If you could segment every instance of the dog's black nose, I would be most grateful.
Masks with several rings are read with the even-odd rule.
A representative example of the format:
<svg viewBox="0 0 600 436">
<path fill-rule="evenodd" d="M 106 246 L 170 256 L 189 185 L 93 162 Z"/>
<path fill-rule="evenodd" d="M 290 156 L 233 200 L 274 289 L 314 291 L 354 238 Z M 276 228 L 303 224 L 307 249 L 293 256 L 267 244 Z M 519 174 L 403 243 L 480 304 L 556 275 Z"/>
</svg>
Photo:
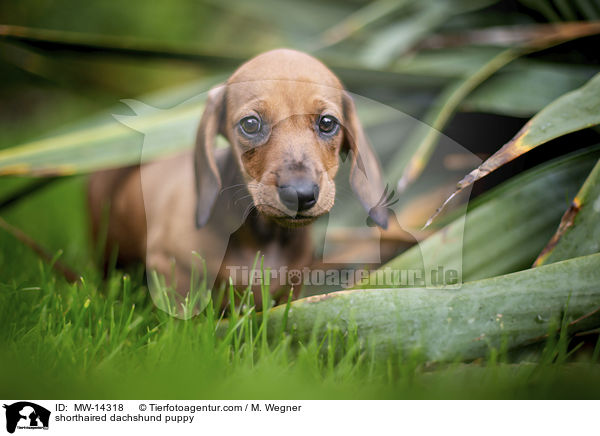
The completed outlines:
<svg viewBox="0 0 600 436">
<path fill-rule="evenodd" d="M 298 212 L 307 210 L 313 207 L 317 202 L 319 194 L 319 186 L 308 180 L 300 180 L 295 182 L 278 186 L 278 191 L 280 200 L 288 209 L 298 211 Z"/>
</svg>

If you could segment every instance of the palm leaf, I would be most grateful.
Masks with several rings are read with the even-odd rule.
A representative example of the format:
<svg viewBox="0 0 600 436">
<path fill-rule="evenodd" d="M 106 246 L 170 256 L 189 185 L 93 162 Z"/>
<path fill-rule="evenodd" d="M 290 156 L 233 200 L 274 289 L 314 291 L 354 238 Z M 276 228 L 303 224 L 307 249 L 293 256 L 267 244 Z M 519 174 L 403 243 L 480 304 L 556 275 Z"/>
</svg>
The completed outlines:
<svg viewBox="0 0 600 436">
<path fill-rule="evenodd" d="M 331 331 L 337 331 L 344 335 L 354 332 L 365 350 L 373 351 L 380 359 L 418 353 L 427 361 L 447 361 L 471 359 L 488 355 L 492 350 L 509 349 L 528 344 L 543 337 L 561 324 L 570 325 L 573 332 L 600 325 L 596 309 L 600 304 L 600 253 L 502 276 L 464 284 L 460 290 L 429 289 L 415 288 L 342 291 L 310 297 L 293 302 L 288 308 L 281 306 L 272 309 L 268 315 L 268 327 L 271 337 L 277 338 L 281 330 L 287 331 L 296 342 L 305 343 L 312 337 L 325 337 Z"/>
<path fill-rule="evenodd" d="M 189 147 L 194 143 L 194 133 L 203 108 L 203 102 L 198 100 L 164 111 L 149 107 L 131 125 L 141 131 L 147 132 L 158 140 L 148 141 L 144 144 L 142 156 L 142 144 L 143 138 L 141 134 L 114 120 L 83 129 L 79 129 L 48 138 L 35 141 L 16 147 L 0 150 L 0 175 L 66 175 L 89 172 L 102 169 L 136 164 L 170 154 Z M 124 115 L 123 122 L 129 118 Z"/>
<path fill-rule="evenodd" d="M 150 57 L 188 60 L 196 62 L 205 62 L 211 65 L 232 66 L 238 65 L 241 61 L 249 57 L 252 53 L 245 53 L 234 54 L 234 50 L 228 50 L 228 54 L 206 47 L 200 47 L 196 44 L 190 45 L 184 43 L 168 44 L 131 37 L 126 38 L 78 32 L 44 29 L 11 25 L 0 25 L 0 39 L 10 42 L 17 42 L 45 50 L 52 49 L 58 49 L 86 53 L 106 53 L 136 57 Z"/>
<path fill-rule="evenodd" d="M 600 145 L 591 149 L 562 157 L 521 174 L 488 192 L 471 203 L 465 221 L 459 218 L 381 267 L 397 270 L 418 270 L 425 274 L 422 253 L 436 253 L 437 264 L 448 270 L 462 270 L 462 281 L 471 281 L 516 271 L 528 267 L 548 240 L 565 208 L 565 198 L 570 198 L 578 189 L 595 161 L 600 155 Z M 391 282 L 392 287 L 401 284 Z"/>
<path fill-rule="evenodd" d="M 442 94 L 436 103 L 425 116 L 424 122 L 432 128 L 424 126 L 416 131 L 395 159 L 393 166 L 400 177 L 397 190 L 402 191 L 421 174 L 434 150 L 441 131 L 465 98 L 477 87 L 499 70 L 514 60 L 526 54 L 541 50 L 574 39 L 600 32 L 600 23 L 595 23 L 571 23 L 556 27 L 553 32 L 537 35 L 532 39 L 518 45 L 497 53 L 468 76 L 450 85 Z"/>
<path fill-rule="evenodd" d="M 135 112 L 134 116 L 123 115 L 103 116 L 81 122 L 66 131 L 47 138 L 33 141 L 14 147 L 0 150 L 0 175 L 57 176 L 91 172 L 104 169 L 139 164 L 177 153 L 193 147 L 196 131 L 204 106 L 206 92 L 199 91 L 208 89 L 208 84 L 215 81 L 215 77 L 211 79 L 142 98 L 160 107 L 175 105 L 171 108 L 163 110 L 136 100 L 122 100 Z M 382 105 L 371 105 L 368 112 L 361 112 L 360 116 L 365 126 L 375 123 L 381 123 L 395 114 Z M 184 96 L 193 95 L 197 92 L 196 96 L 176 104 Z"/>
<path fill-rule="evenodd" d="M 375 31 L 364 48 L 361 63 L 370 67 L 380 69 L 389 65 L 427 36 L 440 27 L 452 17 L 486 7 L 496 2 L 498 0 L 478 0 L 474 1 L 454 0 L 449 0 L 441 2 L 433 0 L 422 0 L 411 5 L 413 12 Z"/>
<path fill-rule="evenodd" d="M 428 225 L 450 200 L 461 191 L 494 170 L 532 149 L 551 140 L 570 133 L 600 124 L 600 75 L 599 73 L 582 87 L 564 95 L 546 107 L 529 121 L 525 125 L 514 137 L 497 152 L 478 167 L 458 182 L 456 190 L 443 204 L 428 222 Z"/>
<path fill-rule="evenodd" d="M 533 265 L 537 266 L 584 255 L 596 253 L 600 250 L 600 159 L 594 167 L 562 218 L 557 230 Z"/>
<path fill-rule="evenodd" d="M 583 86 L 598 70 L 585 66 L 560 64 L 545 62 L 525 60 L 520 60 L 513 63 L 485 82 L 466 98 L 461 105 L 461 110 L 466 111 L 490 113 L 527 118 L 531 117 L 565 93 Z"/>
</svg>

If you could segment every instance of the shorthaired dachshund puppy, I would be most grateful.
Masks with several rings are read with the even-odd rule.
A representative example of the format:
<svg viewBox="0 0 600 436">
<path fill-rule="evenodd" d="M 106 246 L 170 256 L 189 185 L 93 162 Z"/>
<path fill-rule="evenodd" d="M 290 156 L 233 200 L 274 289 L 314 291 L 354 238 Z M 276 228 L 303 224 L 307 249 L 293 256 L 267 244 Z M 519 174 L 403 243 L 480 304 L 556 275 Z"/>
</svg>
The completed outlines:
<svg viewBox="0 0 600 436">
<path fill-rule="evenodd" d="M 227 280 L 233 268 L 252 267 L 257 251 L 264 255 L 264 267 L 301 269 L 312 264 L 313 252 L 308 225 L 333 207 L 336 189 L 334 181 L 341 154 L 351 159 L 350 185 L 373 221 L 385 229 L 388 219 L 386 208 L 377 206 L 384 190 L 379 164 L 360 124 L 353 101 L 336 76 L 322 63 L 309 55 L 292 50 L 280 49 L 261 54 L 241 66 L 226 83 L 210 91 L 199 127 L 194 151 L 139 167 L 101 172 L 92 176 L 89 186 L 89 197 L 94 234 L 100 233 L 104 202 L 110 202 L 106 245 L 108 254 L 118 246 L 120 261 L 145 260 L 147 268 L 163 275 L 183 296 L 190 288 L 190 275 L 199 256 L 206 263 L 197 269 L 208 275 L 208 285 Z M 231 147 L 215 150 L 215 141 L 219 133 L 228 140 Z M 280 286 L 272 285 L 271 291 L 275 298 L 281 297 Z M 260 293 L 255 292 L 256 301 L 260 305 Z"/>
</svg>

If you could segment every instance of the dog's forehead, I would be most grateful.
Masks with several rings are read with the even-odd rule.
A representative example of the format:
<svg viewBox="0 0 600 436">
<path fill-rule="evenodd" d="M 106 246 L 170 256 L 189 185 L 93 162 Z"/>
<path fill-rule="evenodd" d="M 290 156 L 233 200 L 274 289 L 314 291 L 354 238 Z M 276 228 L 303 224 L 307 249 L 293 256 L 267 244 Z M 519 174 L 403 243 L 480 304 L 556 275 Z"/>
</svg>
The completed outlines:
<svg viewBox="0 0 600 436">
<path fill-rule="evenodd" d="M 343 87 L 340 81 L 326 66 L 316 59 L 304 53 L 291 50 L 280 49 L 268 52 L 253 58 L 238 69 L 227 82 L 227 96 L 228 104 L 242 105 L 257 101 L 280 110 L 292 106 L 294 110 L 311 112 L 328 103 L 339 106 L 342 100 Z"/>
<path fill-rule="evenodd" d="M 266 52 L 251 59 L 238 68 L 232 75 L 228 81 L 229 84 L 260 80 L 269 80 L 302 81 L 340 89 L 342 86 L 336 75 L 317 59 L 305 53 L 293 50 L 285 49 L 279 49 Z"/>
<path fill-rule="evenodd" d="M 282 112 L 287 112 L 286 107 L 299 113 L 312 113 L 329 106 L 335 106 L 340 107 L 342 100 L 342 93 L 340 89 L 300 80 L 259 80 L 232 84 L 227 86 L 227 101 L 230 108 L 249 106 L 255 108 L 268 108 Z"/>
</svg>

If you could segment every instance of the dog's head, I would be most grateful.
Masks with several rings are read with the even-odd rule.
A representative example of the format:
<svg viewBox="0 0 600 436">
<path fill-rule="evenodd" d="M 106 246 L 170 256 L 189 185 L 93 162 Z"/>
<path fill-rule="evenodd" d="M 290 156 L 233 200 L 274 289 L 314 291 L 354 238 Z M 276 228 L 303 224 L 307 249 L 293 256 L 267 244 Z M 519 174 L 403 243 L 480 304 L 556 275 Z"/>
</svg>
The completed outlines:
<svg viewBox="0 0 600 436">
<path fill-rule="evenodd" d="M 309 55 L 295 51 L 280 49 L 261 54 L 241 66 L 226 83 L 211 90 L 198 132 L 195 155 L 198 200 L 197 211 L 197 226 L 201 227 L 206 224 L 221 188 L 221 178 L 214 157 L 215 138 L 220 133 L 228 139 L 255 205 L 261 214 L 287 226 L 306 225 L 329 211 L 334 204 L 335 192 L 334 178 L 338 170 L 340 153 L 351 153 L 350 185 L 373 221 L 384 228 L 388 225 L 387 209 L 376 206 L 384 190 L 380 168 L 375 154 L 365 135 L 356 113 L 354 103 L 336 76 L 323 64 Z"/>
</svg>

